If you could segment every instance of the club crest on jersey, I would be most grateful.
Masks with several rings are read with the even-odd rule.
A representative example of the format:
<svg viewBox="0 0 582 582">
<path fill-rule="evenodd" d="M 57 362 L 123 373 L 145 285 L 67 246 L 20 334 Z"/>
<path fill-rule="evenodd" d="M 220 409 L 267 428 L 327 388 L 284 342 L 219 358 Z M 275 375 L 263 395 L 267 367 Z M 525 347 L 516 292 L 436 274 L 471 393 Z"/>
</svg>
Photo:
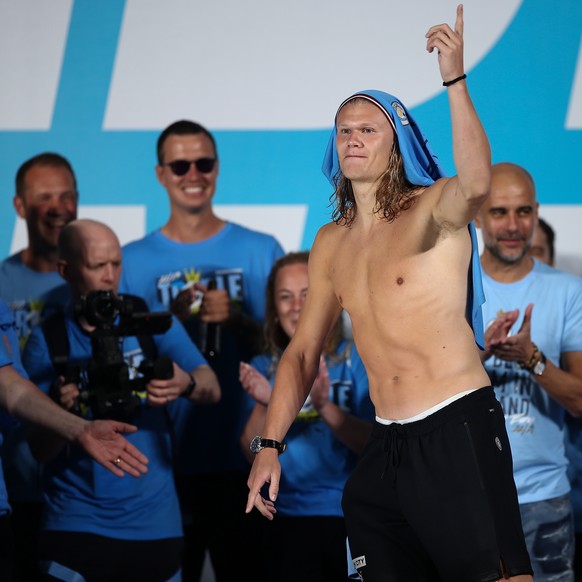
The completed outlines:
<svg viewBox="0 0 582 582">
<path fill-rule="evenodd" d="M 406 113 L 402 105 L 398 101 L 394 101 L 391 105 L 403 126 L 410 124 L 406 114 Z"/>
</svg>

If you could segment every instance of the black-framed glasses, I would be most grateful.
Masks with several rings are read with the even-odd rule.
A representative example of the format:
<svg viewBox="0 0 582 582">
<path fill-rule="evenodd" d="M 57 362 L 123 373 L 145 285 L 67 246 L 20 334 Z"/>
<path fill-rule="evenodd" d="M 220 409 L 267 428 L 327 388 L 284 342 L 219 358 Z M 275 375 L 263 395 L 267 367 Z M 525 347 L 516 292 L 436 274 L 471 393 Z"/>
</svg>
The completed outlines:
<svg viewBox="0 0 582 582">
<path fill-rule="evenodd" d="M 189 171 L 192 164 L 196 167 L 197 171 L 201 173 L 209 173 L 213 171 L 216 162 L 216 158 L 201 158 L 199 159 L 190 161 L 188 160 L 177 160 L 163 164 L 161 165 L 169 166 L 172 172 L 177 176 L 184 176 Z"/>
</svg>

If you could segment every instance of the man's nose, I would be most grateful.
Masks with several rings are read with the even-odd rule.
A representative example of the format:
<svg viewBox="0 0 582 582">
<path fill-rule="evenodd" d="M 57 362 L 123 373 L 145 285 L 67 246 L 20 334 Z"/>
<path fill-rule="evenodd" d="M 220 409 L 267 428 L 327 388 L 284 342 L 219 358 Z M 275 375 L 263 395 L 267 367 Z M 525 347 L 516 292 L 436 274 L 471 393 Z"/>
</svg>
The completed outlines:
<svg viewBox="0 0 582 582">
<path fill-rule="evenodd" d="M 70 207 L 71 201 L 66 199 L 62 199 L 57 197 L 51 199 L 49 209 L 49 213 L 56 215 L 64 214 L 70 212 Z"/>
<path fill-rule="evenodd" d="M 300 312 L 303 306 L 304 301 L 304 297 L 296 297 L 293 302 L 293 310 L 299 312 Z"/>
<path fill-rule="evenodd" d="M 513 231 L 517 230 L 518 226 L 518 222 L 516 213 L 510 212 L 507 215 L 508 225 L 508 229 L 512 231 Z"/>
<path fill-rule="evenodd" d="M 104 267 L 104 272 L 103 270 L 104 276 L 104 280 L 108 282 L 112 282 L 114 279 L 114 269 L 113 265 L 109 264 Z"/>
<path fill-rule="evenodd" d="M 197 168 L 195 163 L 191 162 L 187 173 L 185 177 L 192 179 L 194 179 L 199 178 L 202 174 Z"/>
</svg>

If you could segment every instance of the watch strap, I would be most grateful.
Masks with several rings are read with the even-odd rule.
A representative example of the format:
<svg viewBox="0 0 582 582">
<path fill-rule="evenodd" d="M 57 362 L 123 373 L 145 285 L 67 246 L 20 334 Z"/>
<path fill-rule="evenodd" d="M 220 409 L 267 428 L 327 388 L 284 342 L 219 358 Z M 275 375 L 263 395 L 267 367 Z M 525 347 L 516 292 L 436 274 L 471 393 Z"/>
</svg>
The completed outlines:
<svg viewBox="0 0 582 582">
<path fill-rule="evenodd" d="M 283 453 L 286 448 L 286 444 L 273 439 L 269 439 L 261 438 L 261 448 L 273 448 L 277 450 L 279 454 Z"/>
<path fill-rule="evenodd" d="M 530 372 L 536 374 L 534 375 L 540 376 L 545 372 L 547 360 L 543 352 L 540 352 L 540 357 L 536 364 L 534 365 L 530 371 Z"/>
<path fill-rule="evenodd" d="M 279 454 L 282 454 L 285 450 L 287 445 L 278 441 L 274 439 L 269 439 L 257 436 L 252 439 L 250 449 L 255 455 L 257 453 L 261 450 L 267 448 L 272 448 L 278 451 Z"/>
<path fill-rule="evenodd" d="M 187 374 L 189 375 L 190 381 L 186 390 L 180 395 L 186 398 L 190 398 L 196 386 L 196 381 L 191 373 Z"/>
<path fill-rule="evenodd" d="M 533 352 L 528 362 L 522 363 L 519 364 L 521 368 L 526 370 L 532 372 L 534 367 L 540 359 L 540 353 L 543 357 L 537 345 L 532 342 L 533 348 Z"/>
</svg>

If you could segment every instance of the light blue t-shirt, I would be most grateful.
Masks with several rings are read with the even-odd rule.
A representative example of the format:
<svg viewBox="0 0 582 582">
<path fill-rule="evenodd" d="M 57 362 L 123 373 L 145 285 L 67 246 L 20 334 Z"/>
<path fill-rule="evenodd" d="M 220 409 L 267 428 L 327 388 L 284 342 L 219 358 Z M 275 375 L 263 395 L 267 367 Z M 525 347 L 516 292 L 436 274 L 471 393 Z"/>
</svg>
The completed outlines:
<svg viewBox="0 0 582 582">
<path fill-rule="evenodd" d="M 519 500 L 521 504 L 551 499 L 566 494 L 570 488 L 566 473 L 567 465 L 564 449 L 564 408 L 537 383 L 535 375 L 521 368 L 517 362 L 508 362 L 492 357 L 485 364 L 497 397 L 503 406 L 513 458 L 514 474 Z M 499 283 L 485 274 L 483 278 L 486 300 L 483 311 L 486 327 L 495 319 L 500 311 L 520 310 L 520 315 L 510 332 L 517 333 L 522 325 L 524 311 L 528 304 L 534 303 L 531 321 L 531 339 L 554 365 L 560 366 L 560 357 L 565 352 L 582 351 L 582 280 L 534 260 L 534 268 L 522 280 L 512 283 Z"/>
<path fill-rule="evenodd" d="M 12 366 L 26 378 L 26 374 L 21 365 L 18 339 L 13 315 L 4 301 L 0 298 L 0 367 L 8 366 Z M 2 463 L 0 461 L 0 516 L 5 515 L 11 511 L 8 503 L 6 487 L 4 479 Z M 15 422 L 5 411 L 0 410 L 0 428 L 4 429 L 14 426 Z M 0 430 L 0 447 L 3 440 L 2 432 Z"/>
<path fill-rule="evenodd" d="M 341 501 L 344 485 L 356 464 L 358 455 L 337 439 L 313 407 L 309 396 L 286 435 L 287 448 L 279 458 L 281 465 L 280 487 L 276 505 L 278 514 L 286 516 L 333 516 L 342 517 Z M 330 381 L 329 399 L 350 415 L 370 421 L 374 420 L 374 407 L 369 397 L 368 380 L 364 366 L 353 344 L 343 341 L 336 352 L 340 354 L 345 350 L 346 357 L 336 361 L 326 357 Z M 272 369 L 272 356 L 262 355 L 251 360 L 251 365 L 273 383 L 276 370 Z"/>
<path fill-rule="evenodd" d="M 129 421 L 138 427 L 138 432 L 125 437 L 149 458 L 148 472 L 137 479 L 127 475 L 121 479 L 94 461 L 80 447 L 66 446 L 56 458 L 45 465 L 44 478 L 46 505 L 42 528 L 48 530 L 85 532 L 116 539 L 135 540 L 150 540 L 182 536 L 181 516 L 174 484 L 171 428 L 164 407 L 150 407 L 145 405 Z M 158 356 L 168 356 L 184 370 L 191 371 L 206 362 L 176 320 L 169 331 L 162 335 L 154 336 Z M 32 379 L 47 394 L 57 375 L 51 360 L 42 330 L 37 327 L 32 332 L 23 355 L 23 361 Z M 69 363 L 82 365 L 91 358 L 91 345 L 89 336 L 68 317 L 66 323 L 70 346 Z M 123 338 L 121 346 L 123 357 L 131 370 L 135 370 L 144 357 L 136 337 Z"/>
<path fill-rule="evenodd" d="M 69 287 L 57 272 L 40 272 L 29 269 L 22 261 L 22 253 L 19 252 L 0 262 L 0 295 L 12 310 L 16 324 L 16 331 L 22 351 L 32 330 L 52 313 L 63 308 L 69 299 L 70 295 Z M 36 462 L 31 453 L 26 440 L 24 425 L 6 433 L 3 453 L 7 486 L 12 502 L 42 502 L 42 493 L 41 484 L 42 466 Z"/>
<path fill-rule="evenodd" d="M 13 312 L 21 348 L 22 349 L 33 328 L 41 323 L 43 319 L 55 311 L 63 308 L 69 299 L 70 295 L 69 287 L 57 272 L 40 272 L 29 269 L 22 261 L 21 253 L 17 253 L 0 262 L 0 296 L 8 305 Z"/>
<path fill-rule="evenodd" d="M 143 238 L 124 247 L 121 291 L 143 296 L 148 303 L 159 300 L 167 309 L 186 283 L 199 282 L 205 285 L 214 278 L 218 289 L 227 289 L 233 305 L 247 315 L 261 323 L 264 316 L 266 283 L 273 263 L 283 255 L 283 250 L 274 237 L 248 229 L 234 223 L 227 223 L 218 233 L 203 241 L 192 243 L 181 243 L 173 241 L 157 230 Z M 209 362 L 217 375 L 222 391 L 220 403 L 201 407 L 190 407 L 181 402 L 173 403 L 169 410 L 175 424 L 178 447 L 177 466 L 180 472 L 188 475 L 249 469 L 241 451 L 238 440 L 246 419 L 244 415 L 246 395 L 238 379 L 239 361 L 249 361 L 252 355 L 245 346 L 244 337 L 239 337 L 227 326 L 222 326 L 220 355 Z M 183 323 L 191 338 L 198 343 L 199 337 L 198 319 L 194 317 Z"/>
</svg>

